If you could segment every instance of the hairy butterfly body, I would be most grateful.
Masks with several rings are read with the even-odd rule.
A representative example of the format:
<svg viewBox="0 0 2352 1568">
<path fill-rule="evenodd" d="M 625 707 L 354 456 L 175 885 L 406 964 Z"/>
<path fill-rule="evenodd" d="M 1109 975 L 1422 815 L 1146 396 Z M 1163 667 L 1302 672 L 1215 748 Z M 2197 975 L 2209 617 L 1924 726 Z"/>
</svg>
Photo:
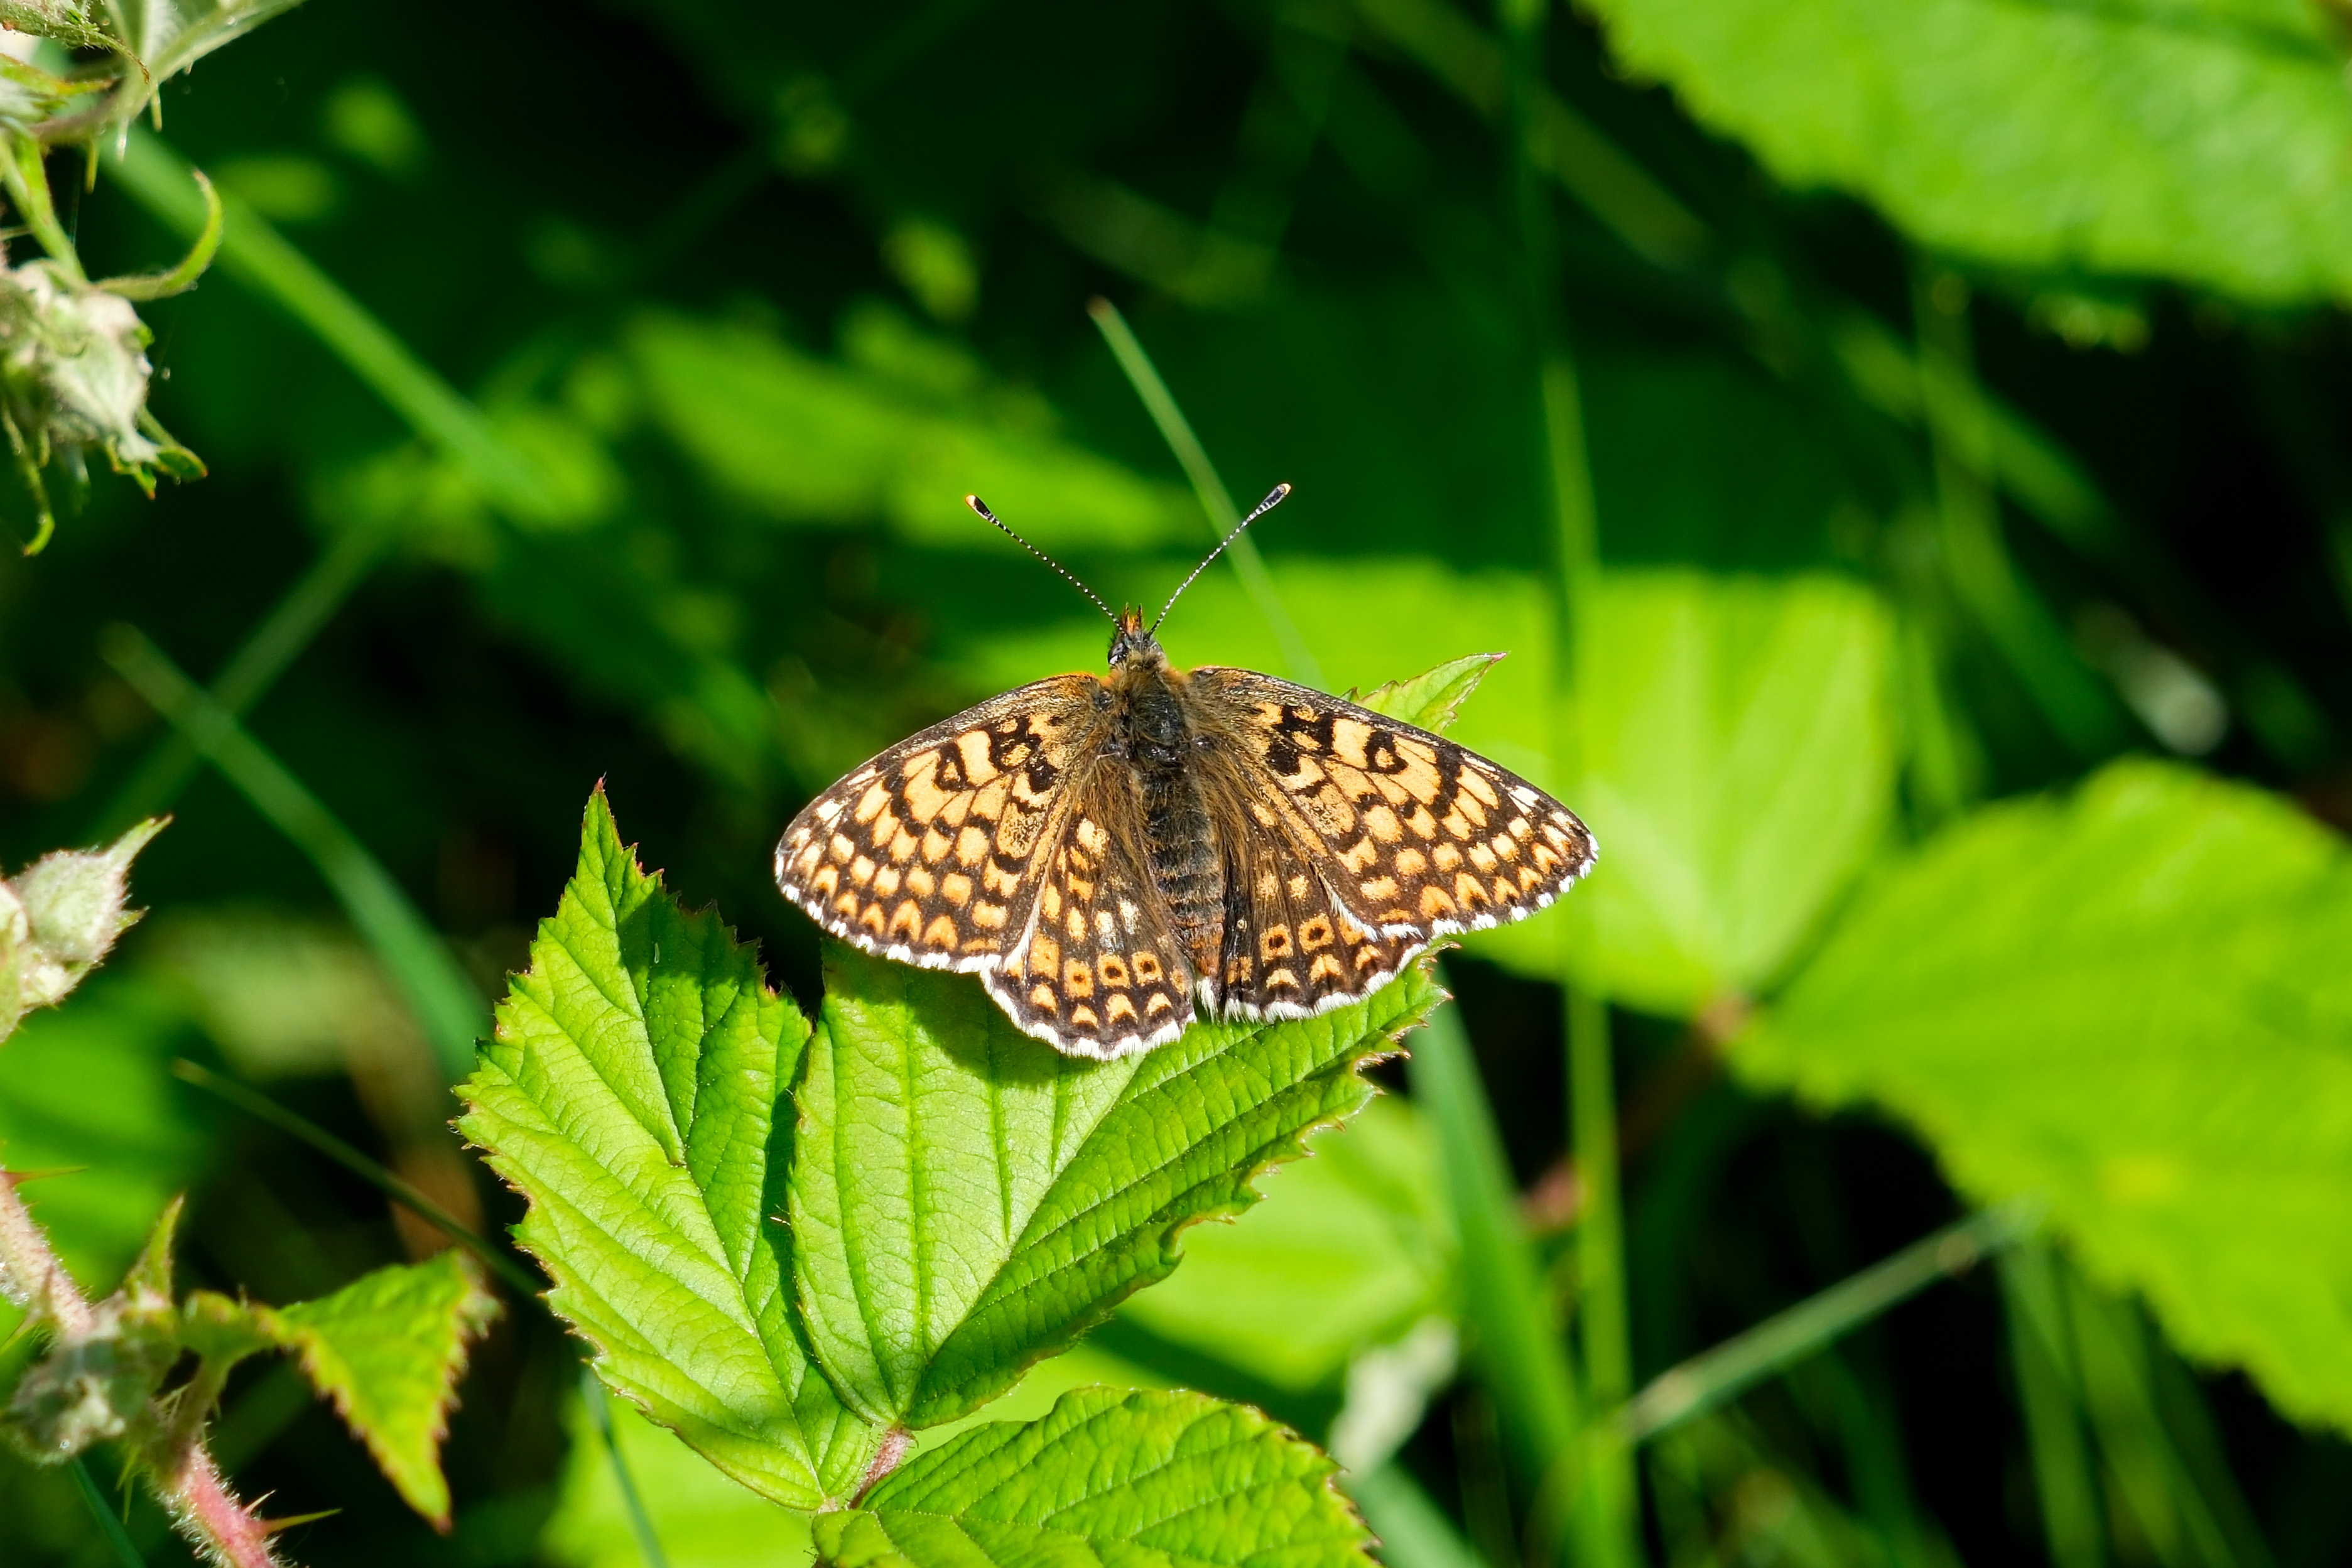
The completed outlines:
<svg viewBox="0 0 2352 1568">
<path fill-rule="evenodd" d="M 827 931 L 868 951 L 912 964 L 980 973 L 991 996 L 1020 1029 L 1070 1054 L 1109 1059 L 1172 1041 L 1195 1017 L 1304 1018 L 1368 995 L 1437 937 L 1519 919 L 1547 905 L 1594 863 L 1594 840 L 1573 813 L 1521 779 L 1441 737 L 1292 683 L 1237 668 L 1173 669 L 1135 610 L 1116 617 L 1108 676 L 1060 675 L 1003 695 L 894 746 L 824 790 L 786 827 L 774 860 L 779 887 Z M 1243 526 L 1286 495 L 1281 487 Z"/>
</svg>

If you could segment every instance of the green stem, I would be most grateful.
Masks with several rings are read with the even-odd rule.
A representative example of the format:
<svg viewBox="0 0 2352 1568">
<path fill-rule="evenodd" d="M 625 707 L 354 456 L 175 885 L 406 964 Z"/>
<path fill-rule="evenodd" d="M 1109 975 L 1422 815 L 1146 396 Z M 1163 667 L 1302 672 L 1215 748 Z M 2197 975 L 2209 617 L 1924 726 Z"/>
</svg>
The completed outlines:
<svg viewBox="0 0 2352 1568">
<path fill-rule="evenodd" d="M 1088 312 L 1190 481 L 1218 539 L 1230 536 L 1242 517 L 1201 443 L 1124 317 L 1109 300 L 1097 297 L 1088 305 Z M 1225 550 L 1253 602 L 1276 640 L 1288 674 L 1306 684 L 1321 686 L 1324 675 L 1297 626 L 1283 605 L 1255 541 L 1244 534 L 1232 539 Z"/>
<path fill-rule="evenodd" d="M 445 947 L 388 873 L 308 789 L 221 707 L 135 629 L 117 625 L 102 635 L 101 653 L 120 674 L 169 721 L 276 827 L 310 859 L 353 923 L 405 994 L 447 1078 L 454 1082 L 472 1070 L 475 1042 L 487 1022 L 480 999 Z"/>
<path fill-rule="evenodd" d="M 75 1456 L 68 1467 L 79 1492 L 121 1568 L 146 1568 L 145 1563 L 120 1517 L 110 1504 L 81 1456 Z"/>
<path fill-rule="evenodd" d="M 225 713 L 240 720 L 306 648 L 376 563 L 389 540 L 387 532 L 356 528 L 338 535 L 221 670 L 211 689 L 211 700 Z M 188 735 L 176 729 L 155 745 L 138 770 L 110 803 L 100 825 L 126 824 L 167 810 L 190 780 L 202 759 Z M 92 835 L 111 838 L 111 831 Z"/>
<path fill-rule="evenodd" d="M 0 178 L 20 217 L 51 258 L 77 283 L 85 277 L 77 252 L 58 217 L 45 168 L 45 147 L 34 137 L 9 132 L 5 157 L 0 157 Z"/>
<path fill-rule="evenodd" d="M 494 504 L 531 516 L 542 509 L 538 478 L 530 464 L 505 443 L 481 413 L 422 361 L 376 318 L 233 193 L 223 198 L 227 218 L 218 256 L 222 269 L 278 305 L 314 335 L 417 433 L 465 469 Z M 188 163 L 159 138 L 134 124 L 115 169 L 121 186 L 155 218 L 192 240 L 203 234 L 208 214 Z"/>
<path fill-rule="evenodd" d="M 1966 286 L 1956 275 L 1921 267 L 1915 278 L 1914 305 L 1920 341 L 1920 389 L 1932 452 L 1944 568 L 1956 596 L 1976 619 L 2058 737 L 2080 757 L 2097 758 L 2119 745 L 2123 733 L 2115 703 L 2081 660 L 2046 605 L 2018 573 L 2003 538 L 1993 475 L 1992 432 L 1974 374 Z"/>
<path fill-rule="evenodd" d="M 2080 1416 L 2080 1382 L 2051 1255 L 2045 1247 L 2017 1248 L 2002 1262 L 2000 1277 L 2012 1361 L 2020 1388 L 2029 1449 L 2053 1568 L 2101 1568 L 2106 1560 L 2098 1476 Z"/>
<path fill-rule="evenodd" d="M 1434 1130 L 1462 1248 L 1462 1277 L 1473 1364 L 1490 1392 L 1507 1437 L 1538 1467 L 1570 1445 L 1582 1424 L 1581 1408 L 1540 1265 L 1528 1238 L 1501 1141 L 1455 1006 L 1442 1006 L 1415 1036 L 1408 1067 L 1412 1093 Z"/>
<path fill-rule="evenodd" d="M 472 1252 L 522 1299 L 534 1300 L 544 1286 L 500 1249 L 404 1178 L 352 1145 L 256 1091 L 184 1058 L 172 1062 L 173 1075 L 304 1143 L 377 1188 Z"/>
<path fill-rule="evenodd" d="M 618 1442 L 613 1424 L 608 1398 L 592 1366 L 583 1364 L 582 1394 L 584 1408 L 605 1449 L 624 1507 L 647 1568 L 668 1568 L 666 1552 Z"/>
<path fill-rule="evenodd" d="M 1709 1411 L 1816 1352 L 1938 1280 L 1958 1273 L 1988 1255 L 2030 1236 L 2039 1222 L 2041 1205 L 2023 1199 L 1978 1213 L 1926 1238 L 1660 1375 L 1613 1414 L 1610 1423 L 1627 1444 L 1639 1443 Z"/>
<path fill-rule="evenodd" d="M 1380 1541 L 1382 1561 L 1392 1568 L 1495 1568 L 1462 1534 L 1444 1511 L 1402 1466 L 1388 1461 L 1361 1475 L 1347 1475 L 1341 1483 Z"/>
</svg>

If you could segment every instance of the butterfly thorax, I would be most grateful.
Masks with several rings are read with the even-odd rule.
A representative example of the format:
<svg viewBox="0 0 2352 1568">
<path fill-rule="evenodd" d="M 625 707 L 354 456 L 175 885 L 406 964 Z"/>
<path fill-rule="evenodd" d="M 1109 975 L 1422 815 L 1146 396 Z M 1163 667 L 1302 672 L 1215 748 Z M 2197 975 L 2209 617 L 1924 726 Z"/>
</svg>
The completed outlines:
<svg viewBox="0 0 2352 1568">
<path fill-rule="evenodd" d="M 1171 670 L 1157 641 L 1132 609 L 1121 617 L 1110 648 L 1111 737 L 1106 753 L 1123 757 L 1132 768 L 1141 799 L 1146 855 L 1153 881 L 1167 902 L 1171 924 L 1196 974 L 1215 974 L 1223 929 L 1226 878 L 1201 780 L 1200 756 L 1210 741 L 1189 719 L 1184 698 L 1185 673 Z"/>
</svg>

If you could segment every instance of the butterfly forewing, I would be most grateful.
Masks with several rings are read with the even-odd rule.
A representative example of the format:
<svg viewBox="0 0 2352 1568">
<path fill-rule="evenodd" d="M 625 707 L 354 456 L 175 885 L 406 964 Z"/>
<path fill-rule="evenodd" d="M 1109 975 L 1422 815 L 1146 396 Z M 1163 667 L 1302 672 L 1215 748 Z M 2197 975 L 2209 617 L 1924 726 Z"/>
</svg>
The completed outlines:
<svg viewBox="0 0 2352 1568">
<path fill-rule="evenodd" d="M 1220 716 L 1231 739 L 1219 752 L 1239 757 L 1255 793 L 1245 804 L 1257 820 L 1278 819 L 1301 839 L 1301 855 L 1362 925 L 1386 935 L 1428 940 L 1516 920 L 1546 906 L 1594 863 L 1593 839 L 1574 814 L 1522 779 L 1441 737 L 1318 692 L 1251 671 L 1207 668 L 1189 677 L 1196 709 Z"/>
<path fill-rule="evenodd" d="M 1043 882 L 1033 873 L 1059 833 L 1070 802 L 1073 775 L 1084 773 L 1100 744 L 1102 682 L 1072 674 L 1034 684 L 980 705 L 884 752 L 819 795 L 789 824 L 776 850 L 778 885 L 824 929 L 871 952 L 934 968 L 988 969 L 1001 963 L 1026 927 Z"/>
</svg>

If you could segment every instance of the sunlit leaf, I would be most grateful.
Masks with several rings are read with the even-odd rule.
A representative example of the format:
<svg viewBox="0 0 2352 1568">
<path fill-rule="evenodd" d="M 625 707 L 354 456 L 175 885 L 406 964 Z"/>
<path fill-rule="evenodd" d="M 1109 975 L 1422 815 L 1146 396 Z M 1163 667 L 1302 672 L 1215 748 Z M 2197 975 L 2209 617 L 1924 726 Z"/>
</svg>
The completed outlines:
<svg viewBox="0 0 2352 1568">
<path fill-rule="evenodd" d="M 585 814 L 579 870 L 532 946 L 532 962 L 499 1009 L 497 1034 L 462 1092 L 471 1108 L 460 1126 L 531 1204 L 516 1237 L 553 1277 L 548 1302 L 598 1348 L 599 1375 L 747 1486 L 790 1507 L 814 1508 L 855 1481 L 869 1441 L 807 1361 L 792 1319 L 783 1188 L 793 1134 L 772 1113 L 801 1061 L 808 1029 L 789 1000 L 768 988 L 756 956 L 710 915 L 686 915 L 622 845 L 601 790 Z"/>
<path fill-rule="evenodd" d="M 426 1518 L 447 1524 L 450 1494 L 439 1465 L 439 1448 L 470 1342 L 479 1335 L 498 1309 L 467 1254 L 452 1249 L 420 1265 L 381 1268 L 327 1297 L 278 1309 L 270 1315 L 278 1344 L 297 1357 L 314 1386 L 327 1396 L 404 1500 Z"/>
<path fill-rule="evenodd" d="M 1182 1227 L 1253 1203 L 1252 1178 L 1274 1162 L 1297 1156 L 1303 1133 L 1356 1112 L 1371 1092 L 1355 1068 L 1423 1018 L 1440 994 L 1422 966 L 1360 1004 L 1302 1021 L 1196 1023 L 1175 1043 L 1112 1063 L 1069 1058 L 1015 1030 L 973 979 L 882 960 L 829 943 L 824 1014 L 798 1096 L 802 1117 L 792 1189 L 793 1260 L 811 1343 L 845 1398 L 872 1420 L 919 1427 L 957 1417 L 1010 1386 L 1030 1363 L 1062 1347 L 1129 1294 L 1176 1267 Z"/>
<path fill-rule="evenodd" d="M 911 538 L 979 550 L 1015 548 L 961 507 L 961 496 L 977 490 L 1028 537 L 1047 548 L 1133 546 L 1203 537 L 1207 526 L 1189 495 L 1033 429 L 922 397 L 799 352 L 757 330 L 661 315 L 636 322 L 626 341 L 654 418 L 720 487 L 768 514 L 788 520 L 855 523 L 880 517 Z"/>
<path fill-rule="evenodd" d="M 1121 1307 L 1121 1315 L 1166 1340 L 1191 1347 L 1276 1385 L 1301 1392 L 1335 1382 L 1357 1353 L 1395 1338 L 1427 1315 L 1452 1311 L 1454 1248 L 1444 1183 L 1428 1134 L 1412 1103 L 1383 1095 L 1342 1128 L 1318 1133 L 1307 1142 L 1311 1158 L 1267 1173 L 1263 1199 L 1235 1224 L 1205 1226 L 1186 1234 L 1183 1267 Z"/>
<path fill-rule="evenodd" d="M 845 1568 L 939 1568 L 950 1563 L 1002 1568 L 1046 1563 L 1129 1568 L 1199 1568 L 1276 1562 L 1305 1568 L 1367 1563 L 1370 1536 L 1332 1485 L 1333 1463 L 1255 1411 L 1183 1392 L 1134 1393 L 1095 1388 L 1068 1394 L 1045 1418 L 1027 1424 L 991 1423 L 905 1465 L 851 1510 L 820 1515 L 815 1523 L 819 1562 Z"/>
<path fill-rule="evenodd" d="M 1850 0 L 1793 5 L 1755 0 L 1604 0 L 1595 6 L 1621 58 L 1635 71 L 1668 82 L 1698 118 L 1747 141 L 1783 182 L 1858 193 L 1928 246 L 2011 267 L 2175 277 L 2267 302 L 2338 298 L 2352 277 L 2352 193 L 2342 177 L 2342 148 L 2352 140 L 2352 105 L 2343 91 L 2344 47 L 2326 5 L 2196 0 L 2179 5 L 2011 5 L 1997 0 L 1921 0 L 1893 5 Z"/>
<path fill-rule="evenodd" d="M 2352 1428 L 2352 859 L 2340 840 L 2274 797 L 2175 767 L 2133 762 L 2113 766 L 2072 795 L 1992 807 L 1943 834 L 1875 882 L 1842 918 L 1824 949 L 1732 1051 L 1734 1064 L 1755 1083 L 1789 1086 L 1818 1104 L 1878 1103 L 1919 1128 L 1973 1200 L 2042 1194 L 2053 1226 L 2096 1279 L 2145 1295 L 2170 1337 L 2192 1357 L 2244 1366 L 2291 1416 Z"/>
</svg>

